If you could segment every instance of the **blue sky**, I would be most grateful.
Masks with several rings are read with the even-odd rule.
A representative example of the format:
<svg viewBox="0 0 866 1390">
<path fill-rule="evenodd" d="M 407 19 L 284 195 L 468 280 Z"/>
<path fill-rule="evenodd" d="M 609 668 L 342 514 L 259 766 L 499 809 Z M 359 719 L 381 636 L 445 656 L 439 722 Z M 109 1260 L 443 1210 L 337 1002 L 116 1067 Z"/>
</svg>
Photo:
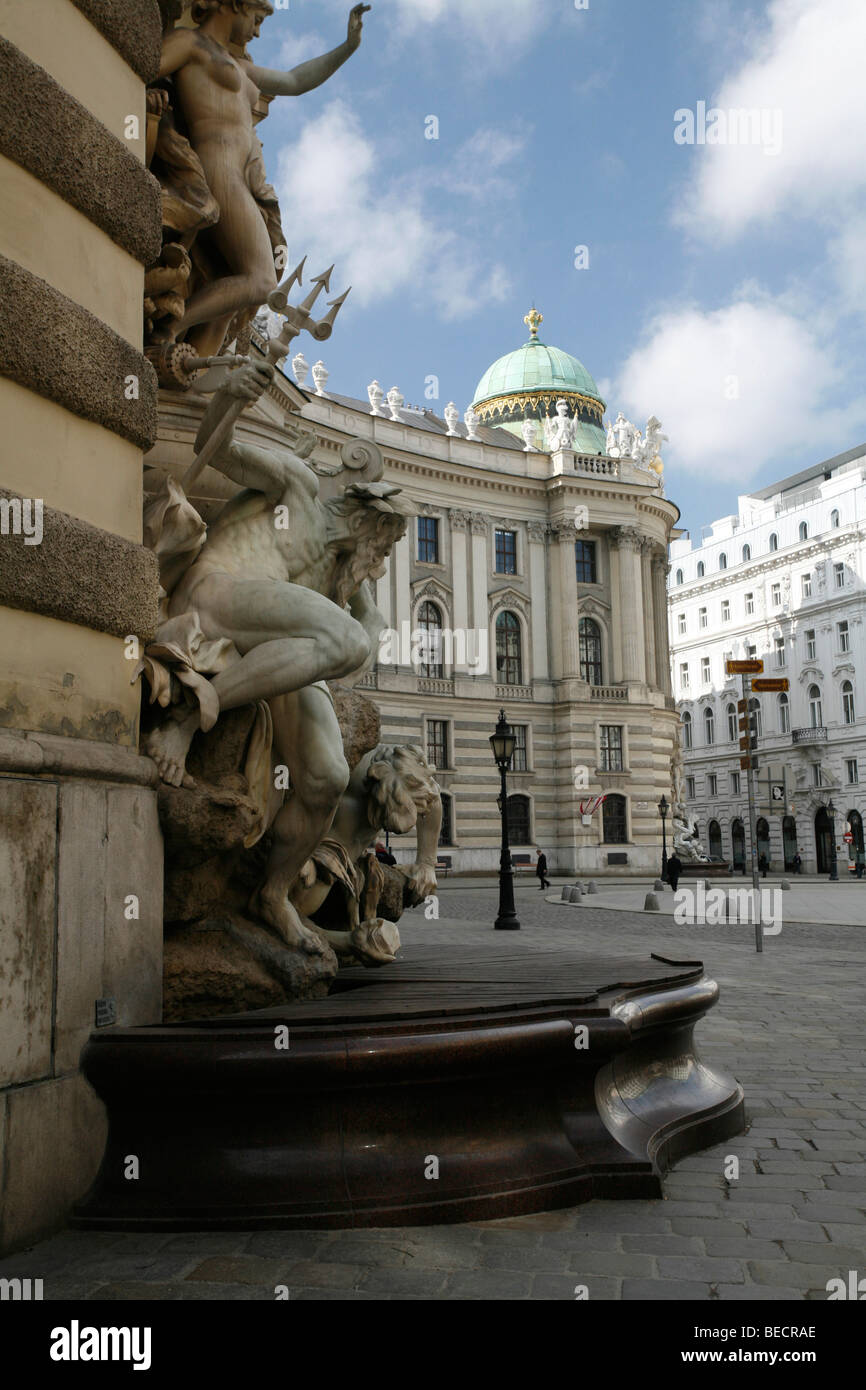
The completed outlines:
<svg viewBox="0 0 866 1390">
<path fill-rule="evenodd" d="M 323 87 L 298 99 L 276 99 L 260 128 L 269 176 L 279 190 L 289 253 L 316 272 L 336 260 L 333 292 L 355 285 L 331 341 L 303 346 L 328 365 L 332 390 L 364 398 L 370 380 L 400 388 L 409 403 L 424 403 L 427 376 L 439 378 L 438 412 L 452 398 L 463 411 L 488 364 L 526 339 L 522 318 L 534 300 L 545 316 L 541 337 L 579 357 L 596 378 L 613 415 L 620 408 L 642 427 L 650 412 L 660 416 L 667 434 L 666 486 L 694 537 L 710 520 L 736 509 L 736 496 L 866 440 L 866 383 L 863 373 L 866 301 L 865 0 L 772 0 L 751 6 L 719 0 L 591 0 L 580 10 L 572 0 L 374 0 L 360 51 Z M 346 0 L 293 0 L 268 20 L 251 56 L 264 66 L 287 67 L 332 47 L 345 36 Z M 751 143 L 677 144 L 676 112 L 701 103 L 709 108 L 757 110 L 765 123 Z M 589 268 L 574 268 L 577 246 L 588 247 Z M 438 140 L 424 138 L 427 117 L 438 117 Z"/>
</svg>

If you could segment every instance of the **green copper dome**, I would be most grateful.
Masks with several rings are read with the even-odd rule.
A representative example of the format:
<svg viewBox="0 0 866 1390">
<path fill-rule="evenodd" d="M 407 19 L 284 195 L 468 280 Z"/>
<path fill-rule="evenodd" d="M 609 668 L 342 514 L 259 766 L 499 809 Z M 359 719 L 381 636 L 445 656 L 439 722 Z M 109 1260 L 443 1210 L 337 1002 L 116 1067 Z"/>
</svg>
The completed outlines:
<svg viewBox="0 0 866 1390">
<path fill-rule="evenodd" d="M 542 420 L 556 415 L 556 400 L 564 399 L 576 427 L 574 447 L 577 451 L 594 454 L 606 452 L 606 437 L 602 422 L 606 407 L 592 376 L 577 358 L 559 348 L 542 343 L 536 335 L 544 317 L 533 308 L 524 321 L 530 329 L 531 337 L 523 346 L 499 358 L 485 373 L 477 386 L 473 407 L 483 422 L 503 428 L 520 437 L 526 417 L 537 420 L 536 447 L 544 449 Z"/>
<path fill-rule="evenodd" d="M 579 393 L 593 398 L 604 405 L 593 377 L 578 359 L 558 348 L 548 346 L 537 339 L 530 339 L 524 346 L 501 357 L 487 370 L 478 385 L 475 395 L 475 406 L 491 398 L 518 392 L 541 390 Z"/>
</svg>

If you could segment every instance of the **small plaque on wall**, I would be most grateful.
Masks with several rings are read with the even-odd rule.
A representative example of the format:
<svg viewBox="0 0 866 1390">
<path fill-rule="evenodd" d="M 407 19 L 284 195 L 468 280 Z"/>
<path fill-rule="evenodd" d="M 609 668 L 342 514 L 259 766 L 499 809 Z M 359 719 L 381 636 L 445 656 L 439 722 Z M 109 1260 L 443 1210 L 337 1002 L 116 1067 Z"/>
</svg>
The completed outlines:
<svg viewBox="0 0 866 1390">
<path fill-rule="evenodd" d="M 623 865 L 628 863 L 628 855 L 624 852 L 612 852 L 607 854 L 607 861 L 608 865 Z"/>
<path fill-rule="evenodd" d="M 116 1001 L 112 996 L 95 1000 L 95 1024 L 97 1028 L 110 1026 L 116 1024 L 117 1018 Z"/>
</svg>

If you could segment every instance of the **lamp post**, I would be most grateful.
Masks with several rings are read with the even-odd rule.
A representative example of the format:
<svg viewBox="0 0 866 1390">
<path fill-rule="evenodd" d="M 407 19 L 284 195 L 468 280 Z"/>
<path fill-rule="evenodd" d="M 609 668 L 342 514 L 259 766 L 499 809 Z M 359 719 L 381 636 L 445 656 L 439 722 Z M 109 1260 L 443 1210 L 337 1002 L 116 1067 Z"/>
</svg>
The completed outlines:
<svg viewBox="0 0 866 1390">
<path fill-rule="evenodd" d="M 662 882 L 668 882 L 668 862 L 666 846 L 666 818 L 669 807 L 666 798 L 663 794 L 658 804 L 658 808 L 662 822 L 663 844 L 661 873 L 660 877 Z"/>
<path fill-rule="evenodd" d="M 501 814 L 501 845 L 499 879 L 499 910 L 494 926 L 500 930 L 517 930 L 521 928 L 515 910 L 512 869 L 508 838 L 507 813 L 507 792 L 506 775 L 512 759 L 516 742 L 515 735 L 506 720 L 504 710 L 500 710 L 499 719 L 494 733 L 489 739 L 495 762 L 500 772 L 501 788 L 497 803 Z"/>
<path fill-rule="evenodd" d="M 827 810 L 831 823 L 831 866 L 830 870 L 829 881 L 838 881 L 838 871 L 835 832 L 835 819 L 836 809 L 831 797 L 828 803 Z"/>
</svg>

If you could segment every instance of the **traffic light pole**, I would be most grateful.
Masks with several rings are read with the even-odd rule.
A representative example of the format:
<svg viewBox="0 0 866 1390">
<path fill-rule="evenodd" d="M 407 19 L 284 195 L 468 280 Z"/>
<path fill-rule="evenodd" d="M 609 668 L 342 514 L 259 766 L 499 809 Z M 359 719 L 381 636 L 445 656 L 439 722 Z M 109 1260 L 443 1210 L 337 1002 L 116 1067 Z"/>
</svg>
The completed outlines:
<svg viewBox="0 0 866 1390">
<path fill-rule="evenodd" d="M 756 951 L 760 954 L 763 950 L 763 932 L 757 846 L 757 826 L 755 785 L 756 773 L 752 748 L 751 717 L 751 679 L 744 674 L 742 678 L 742 696 L 746 711 L 746 721 L 749 741 L 747 779 L 752 879 L 754 898 Z"/>
</svg>

